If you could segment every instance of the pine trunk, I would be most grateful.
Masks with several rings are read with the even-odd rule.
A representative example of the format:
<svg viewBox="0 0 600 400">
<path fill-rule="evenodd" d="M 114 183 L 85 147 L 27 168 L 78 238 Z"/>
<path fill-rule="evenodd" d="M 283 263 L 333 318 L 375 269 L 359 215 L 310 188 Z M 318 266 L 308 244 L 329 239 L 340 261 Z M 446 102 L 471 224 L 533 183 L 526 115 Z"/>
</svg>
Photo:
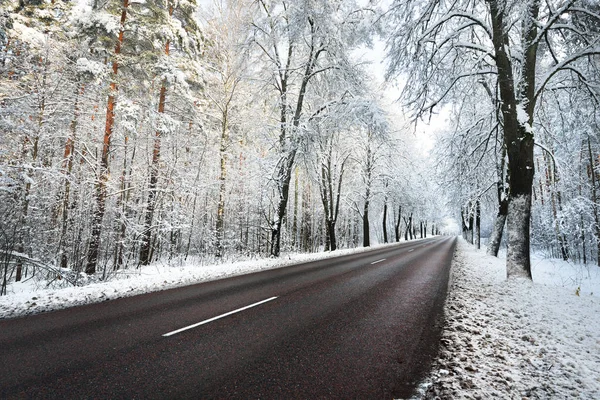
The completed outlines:
<svg viewBox="0 0 600 400">
<path fill-rule="evenodd" d="M 114 53 L 115 59 L 112 64 L 113 80 L 110 85 L 110 93 L 108 97 L 106 112 L 106 119 L 101 159 L 100 164 L 99 176 L 96 183 L 95 198 L 96 208 L 92 219 L 90 240 L 87 263 L 85 270 L 86 274 L 95 274 L 98 260 L 100 240 L 102 229 L 102 221 L 104 216 L 107 191 L 106 187 L 109 176 L 109 155 L 114 124 L 114 111 L 116 103 L 116 96 L 118 89 L 116 81 L 119 66 L 117 61 L 120 54 L 124 36 L 124 28 L 127 15 L 127 9 L 129 5 L 129 0 L 123 0 L 123 6 L 120 23 L 120 30 Z"/>
<path fill-rule="evenodd" d="M 157 186 L 160 160 L 161 142 L 162 131 L 156 130 L 153 149 L 153 155 L 150 170 L 150 176 L 148 190 L 148 199 L 145 217 L 144 229 L 142 233 L 140 252 L 140 265 L 148 265 L 152 259 L 153 251 L 151 243 L 153 243 L 152 236 L 152 228 L 153 218 L 157 200 Z M 166 78 L 162 82 L 159 97 L 158 114 L 164 114 L 165 108 L 167 85 Z M 170 49 L 170 41 L 167 40 L 165 46 L 165 54 L 168 58 Z M 173 7 L 169 6 L 169 17 L 173 12 Z"/>
</svg>

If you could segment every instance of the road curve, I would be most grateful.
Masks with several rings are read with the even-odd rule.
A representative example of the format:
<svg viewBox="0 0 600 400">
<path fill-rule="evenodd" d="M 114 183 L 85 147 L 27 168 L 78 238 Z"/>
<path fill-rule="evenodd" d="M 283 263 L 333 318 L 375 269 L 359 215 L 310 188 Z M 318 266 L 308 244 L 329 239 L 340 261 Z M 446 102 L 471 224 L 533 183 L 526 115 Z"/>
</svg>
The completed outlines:
<svg viewBox="0 0 600 400">
<path fill-rule="evenodd" d="M 442 237 L 404 243 L 367 252 L 318 261 L 164 291 L 22 318 L 0 321 L 0 398 L 99 398 L 287 399 L 349 398 L 360 399 L 396 398 L 409 396 L 436 351 L 441 327 L 441 320 L 455 238 Z"/>
</svg>

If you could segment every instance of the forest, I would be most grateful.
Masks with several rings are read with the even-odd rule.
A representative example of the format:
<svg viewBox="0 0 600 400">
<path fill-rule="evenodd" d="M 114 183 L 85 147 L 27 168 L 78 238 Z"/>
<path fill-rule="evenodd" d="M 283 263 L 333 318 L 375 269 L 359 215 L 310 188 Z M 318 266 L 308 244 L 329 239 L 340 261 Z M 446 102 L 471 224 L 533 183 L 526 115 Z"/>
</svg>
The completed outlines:
<svg viewBox="0 0 600 400">
<path fill-rule="evenodd" d="M 86 275 L 108 280 L 115 271 L 134 269 L 156 261 L 175 263 L 279 256 L 289 252 L 318 252 L 446 234 L 460 234 L 478 247 L 487 244 L 491 255 L 507 247 L 507 275 L 531 277 L 530 251 L 542 251 L 550 257 L 600 265 L 600 111 L 600 6 L 596 0 L 396 0 L 392 1 L 324 0 L 7 0 L 0 5 L 0 262 L 3 295 L 8 284 L 37 274 L 49 280 Z M 374 61 L 365 57 L 377 42 L 384 43 L 387 74 L 375 77 Z M 421 131 L 437 120 L 433 149 L 423 152 Z M 389 87 L 400 88 L 392 102 L 386 94 Z"/>
</svg>

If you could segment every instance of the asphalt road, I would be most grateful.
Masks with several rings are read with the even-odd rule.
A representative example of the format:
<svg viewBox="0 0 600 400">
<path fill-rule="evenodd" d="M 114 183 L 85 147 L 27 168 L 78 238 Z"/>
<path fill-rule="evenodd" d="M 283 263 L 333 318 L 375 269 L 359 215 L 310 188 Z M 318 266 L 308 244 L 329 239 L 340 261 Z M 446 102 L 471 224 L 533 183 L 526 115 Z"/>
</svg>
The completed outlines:
<svg viewBox="0 0 600 400">
<path fill-rule="evenodd" d="M 326 398 L 379 399 L 408 397 L 436 351 L 440 333 L 442 313 L 455 239 L 443 237 L 410 242 L 362 253 L 272 270 L 180 288 L 22 318 L 0 321 L 0 398 L 113 399 L 183 398 L 204 399 L 313 399 Z"/>
</svg>

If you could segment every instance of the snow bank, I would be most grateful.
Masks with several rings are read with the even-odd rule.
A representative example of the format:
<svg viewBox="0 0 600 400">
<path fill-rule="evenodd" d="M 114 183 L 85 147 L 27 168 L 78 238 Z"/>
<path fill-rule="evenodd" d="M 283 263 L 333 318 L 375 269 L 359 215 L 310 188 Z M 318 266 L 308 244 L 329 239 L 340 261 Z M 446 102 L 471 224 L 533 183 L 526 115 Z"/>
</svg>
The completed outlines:
<svg viewBox="0 0 600 400">
<path fill-rule="evenodd" d="M 544 260 L 535 256 L 532 261 L 535 284 L 525 280 L 505 281 L 505 260 L 486 255 L 484 250 L 477 250 L 460 238 L 452 269 L 452 279 L 445 309 L 447 322 L 441 341 L 441 350 L 430 377 L 421 386 L 418 398 L 433 399 L 487 399 L 491 398 L 514 399 L 600 399 L 600 267 L 594 270 L 554 260 Z"/>
<path fill-rule="evenodd" d="M 201 261 L 192 262 L 179 266 L 157 263 L 134 270 L 122 270 L 111 276 L 109 281 L 91 283 L 83 282 L 84 286 L 57 288 L 46 288 L 48 282 L 44 280 L 26 279 L 21 282 L 9 284 L 7 288 L 8 295 L 0 297 L 0 318 L 10 318 L 66 308 L 79 305 L 87 304 L 163 290 L 275 268 L 278 268 L 311 261 L 366 251 L 395 244 L 385 245 L 375 245 L 368 248 L 347 249 L 330 252 L 306 254 L 288 254 L 278 258 L 257 259 L 245 261 L 210 265 L 202 265 Z M 82 279 L 89 279 L 82 272 Z"/>
</svg>

